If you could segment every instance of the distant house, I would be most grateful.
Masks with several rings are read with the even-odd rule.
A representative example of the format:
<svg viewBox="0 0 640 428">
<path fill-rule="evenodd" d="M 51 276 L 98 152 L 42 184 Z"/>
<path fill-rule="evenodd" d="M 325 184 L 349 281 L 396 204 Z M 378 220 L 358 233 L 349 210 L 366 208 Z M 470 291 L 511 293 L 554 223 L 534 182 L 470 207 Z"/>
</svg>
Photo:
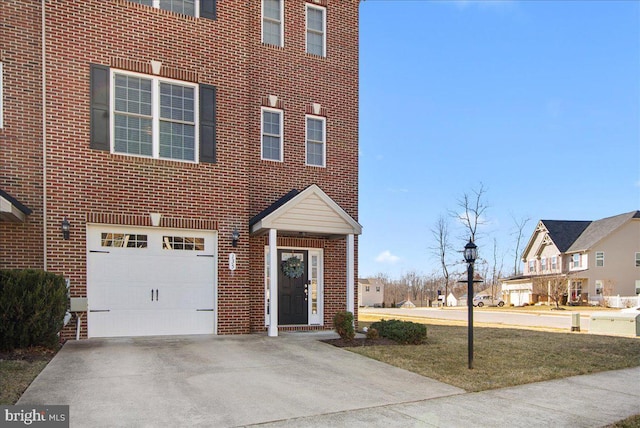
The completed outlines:
<svg viewBox="0 0 640 428">
<path fill-rule="evenodd" d="M 397 307 L 400 308 L 415 308 L 416 306 L 414 303 L 409 300 L 405 300 L 397 304 Z"/>
<path fill-rule="evenodd" d="M 622 296 L 616 305 L 635 304 L 637 297 L 640 293 L 640 210 L 626 213 L 594 221 L 540 220 L 523 252 L 524 274 L 504 279 L 502 283 L 502 290 L 509 304 L 519 306 L 547 300 L 546 295 L 535 288 L 533 283 L 559 277 L 567 283 L 567 302 L 577 304 L 597 303 L 612 296 Z"/>
<path fill-rule="evenodd" d="M 384 285 L 381 280 L 374 278 L 372 279 L 358 279 L 358 301 L 362 307 L 378 307 L 382 306 L 384 299 Z"/>
<path fill-rule="evenodd" d="M 466 303 L 466 294 L 463 295 L 459 293 L 449 292 L 449 293 L 446 298 L 446 306 L 461 306 L 461 300 Z"/>
</svg>

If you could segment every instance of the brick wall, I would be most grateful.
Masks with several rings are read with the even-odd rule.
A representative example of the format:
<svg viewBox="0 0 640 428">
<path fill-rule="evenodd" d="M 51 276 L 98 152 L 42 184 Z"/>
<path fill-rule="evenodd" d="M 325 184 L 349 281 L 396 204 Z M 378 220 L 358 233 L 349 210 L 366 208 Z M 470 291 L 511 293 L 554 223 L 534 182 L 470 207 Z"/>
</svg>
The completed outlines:
<svg viewBox="0 0 640 428">
<path fill-rule="evenodd" d="M 0 1 L 0 60 L 3 64 L 3 80 L 4 126 L 0 130 L 0 187 L 34 211 L 24 223 L 0 222 L 0 268 L 39 268 L 43 267 L 42 176 L 42 119 L 40 10 L 38 2 L 15 0 Z"/>
<path fill-rule="evenodd" d="M 218 1 L 217 20 L 196 19 L 120 0 L 72 0 L 47 2 L 47 267 L 72 279 L 71 296 L 86 296 L 86 219 L 118 214 L 125 219 L 145 217 L 151 212 L 187 222 L 210 221 L 219 225 L 218 293 L 218 333 L 243 333 L 259 328 L 264 286 L 264 258 L 255 239 L 248 236 L 248 220 L 293 188 L 302 189 L 315 182 L 357 220 L 358 110 L 358 0 L 329 0 L 327 11 L 327 58 L 305 54 L 305 1 L 285 1 L 285 47 L 281 48 L 262 45 L 260 2 Z M 196 164 L 125 156 L 89 149 L 89 71 L 91 63 L 136 70 L 155 59 L 174 74 L 217 87 L 217 164 Z M 12 40 L 0 47 L 5 69 L 5 129 L 0 130 L 0 186 L 35 210 L 25 225 L 0 223 L 0 267 L 42 266 L 42 232 L 40 88 L 40 2 L 11 1 L 2 3 L 2 40 Z M 260 161 L 260 108 L 265 95 L 278 95 L 284 111 L 284 163 Z M 311 103 L 320 103 L 327 118 L 327 168 L 305 167 L 305 114 Z M 325 318 L 344 302 L 346 278 L 344 241 L 327 241 L 325 255 L 325 292 L 343 287 L 339 296 L 325 296 Z M 62 240 L 59 225 L 65 216 L 71 222 L 71 240 Z M 226 268 L 227 256 L 232 251 L 238 255 L 236 271 Z M 241 234 L 238 248 L 231 248 L 231 231 L 237 227 Z M 21 74 L 29 77 L 19 81 L 20 89 L 11 88 Z M 23 255 L 16 244 L 27 239 Z"/>
</svg>

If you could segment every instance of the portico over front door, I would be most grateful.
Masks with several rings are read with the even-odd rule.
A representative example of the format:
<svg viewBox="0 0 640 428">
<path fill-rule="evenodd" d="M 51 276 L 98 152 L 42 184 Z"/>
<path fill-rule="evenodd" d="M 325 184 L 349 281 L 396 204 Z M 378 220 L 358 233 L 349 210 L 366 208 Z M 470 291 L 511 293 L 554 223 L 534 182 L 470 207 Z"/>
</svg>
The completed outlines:
<svg viewBox="0 0 640 428">
<path fill-rule="evenodd" d="M 278 317 L 280 325 L 308 325 L 308 251 L 302 250 L 294 250 L 280 249 L 278 253 Z"/>
</svg>

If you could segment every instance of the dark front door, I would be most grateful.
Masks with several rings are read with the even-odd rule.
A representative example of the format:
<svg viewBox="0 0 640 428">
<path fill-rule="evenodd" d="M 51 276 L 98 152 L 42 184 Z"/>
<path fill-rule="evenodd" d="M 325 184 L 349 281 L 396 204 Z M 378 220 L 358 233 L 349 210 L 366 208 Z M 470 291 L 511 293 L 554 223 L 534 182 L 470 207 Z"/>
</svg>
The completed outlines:
<svg viewBox="0 0 640 428">
<path fill-rule="evenodd" d="M 299 250 L 278 250 L 278 265 L 279 269 L 278 278 L 278 315 L 279 325 L 289 325 L 308 324 L 308 299 L 307 295 L 308 271 L 308 252 Z"/>
</svg>

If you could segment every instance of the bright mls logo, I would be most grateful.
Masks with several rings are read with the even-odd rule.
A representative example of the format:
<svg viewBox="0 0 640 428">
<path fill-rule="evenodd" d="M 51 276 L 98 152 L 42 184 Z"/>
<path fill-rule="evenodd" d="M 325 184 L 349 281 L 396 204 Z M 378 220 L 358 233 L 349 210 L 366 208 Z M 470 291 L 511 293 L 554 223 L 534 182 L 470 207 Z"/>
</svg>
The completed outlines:
<svg viewBox="0 0 640 428">
<path fill-rule="evenodd" d="M 0 406 L 0 427 L 22 427 L 26 426 L 54 428 L 58 428 L 69 427 L 69 405 L 35 406 L 15 405 L 17 406 Z"/>
</svg>

